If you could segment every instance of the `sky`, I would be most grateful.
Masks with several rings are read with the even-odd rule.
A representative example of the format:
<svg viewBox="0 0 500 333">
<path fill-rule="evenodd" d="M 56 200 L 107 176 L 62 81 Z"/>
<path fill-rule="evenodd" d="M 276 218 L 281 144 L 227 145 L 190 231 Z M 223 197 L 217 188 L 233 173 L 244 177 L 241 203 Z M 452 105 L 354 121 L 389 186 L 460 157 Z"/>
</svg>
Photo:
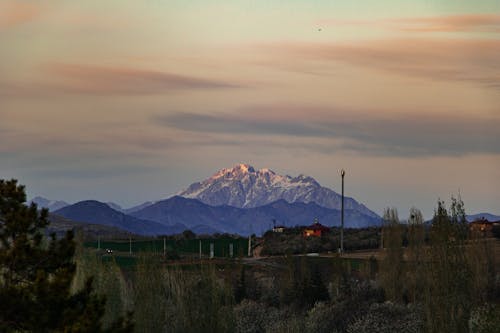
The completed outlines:
<svg viewBox="0 0 500 333">
<path fill-rule="evenodd" d="M 17 1 L 0 1 L 0 179 L 16 178 L 26 186 L 29 197 L 39 196 L 71 202 L 87 199 L 113 201 L 125 207 L 170 196 L 224 168 L 243 163 L 289 175 L 307 174 L 324 186 L 340 192 L 340 169 L 346 169 L 345 192 L 381 215 L 385 207 L 395 207 L 404 218 L 412 206 L 422 210 L 426 218 L 432 217 L 438 198 L 448 201 L 452 195 L 461 195 L 468 213 L 488 212 L 500 215 L 500 1 L 396 1 L 392 0 L 344 1 L 279 0 L 259 1 L 124 1 Z"/>
</svg>

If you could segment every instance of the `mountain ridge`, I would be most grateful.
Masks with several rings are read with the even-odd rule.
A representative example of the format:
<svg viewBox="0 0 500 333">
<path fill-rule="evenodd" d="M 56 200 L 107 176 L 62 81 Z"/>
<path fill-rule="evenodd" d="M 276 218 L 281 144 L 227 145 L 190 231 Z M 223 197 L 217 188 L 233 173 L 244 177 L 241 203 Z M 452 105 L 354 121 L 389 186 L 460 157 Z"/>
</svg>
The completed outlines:
<svg viewBox="0 0 500 333">
<path fill-rule="evenodd" d="M 130 215 L 138 218 L 153 221 L 166 225 L 170 225 L 174 222 L 184 224 L 188 229 L 204 225 L 221 232 L 234 233 L 245 235 L 256 233 L 260 234 L 270 229 L 274 220 L 283 225 L 289 227 L 300 225 L 309 225 L 317 218 L 324 224 L 328 226 L 339 226 L 341 211 L 320 206 L 313 202 L 307 203 L 298 202 L 290 203 L 282 199 L 267 205 L 251 208 L 240 208 L 228 205 L 210 206 L 196 199 L 190 199 L 179 196 L 175 196 L 156 203 Z M 347 209 L 345 213 L 345 226 L 355 228 L 380 225 L 381 219 L 365 215 L 356 210 Z"/>
<path fill-rule="evenodd" d="M 37 204 L 38 208 L 46 208 L 51 212 L 52 212 L 70 205 L 70 204 L 64 201 L 60 200 L 54 200 L 48 199 L 40 196 L 36 196 L 29 201 L 30 202 Z"/>
<path fill-rule="evenodd" d="M 330 189 L 322 186 L 312 177 L 301 174 L 296 177 L 280 175 L 267 168 L 257 170 L 249 164 L 242 163 L 230 168 L 221 169 L 205 180 L 194 183 L 184 190 L 175 194 L 186 198 L 197 199 L 211 206 L 227 205 L 242 208 L 252 208 L 262 206 L 283 199 L 290 203 L 297 202 L 313 202 L 326 208 L 340 209 L 341 203 L 341 195 Z M 376 213 L 370 210 L 364 205 L 349 197 L 344 197 L 345 209 L 354 209 L 372 217 L 380 217 Z"/>
<path fill-rule="evenodd" d="M 55 211 L 54 214 L 70 219 L 77 222 L 82 222 L 105 225 L 122 229 L 134 233 L 142 235 L 154 235 L 171 233 L 171 231 L 177 231 L 182 232 L 186 226 L 176 226 L 175 223 L 169 226 L 164 225 L 156 222 L 140 219 L 123 213 L 112 208 L 106 203 L 95 200 L 84 200 Z"/>
</svg>

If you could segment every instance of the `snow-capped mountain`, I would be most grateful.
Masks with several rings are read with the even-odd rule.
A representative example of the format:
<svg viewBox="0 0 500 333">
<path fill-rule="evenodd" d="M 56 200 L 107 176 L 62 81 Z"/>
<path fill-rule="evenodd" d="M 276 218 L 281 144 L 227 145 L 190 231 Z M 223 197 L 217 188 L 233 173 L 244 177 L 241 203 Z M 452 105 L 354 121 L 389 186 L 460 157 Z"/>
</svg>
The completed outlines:
<svg viewBox="0 0 500 333">
<path fill-rule="evenodd" d="M 263 206 L 279 200 L 284 200 L 291 203 L 298 202 L 309 203 L 313 202 L 320 206 L 332 209 L 341 209 L 341 195 L 328 188 L 322 186 L 312 177 L 301 175 L 294 177 L 280 175 L 269 169 L 263 169 L 257 170 L 247 164 L 240 164 L 228 169 L 222 169 L 206 180 L 192 184 L 185 190 L 178 193 L 177 195 L 187 198 L 197 199 L 204 203 L 213 206 L 227 205 L 242 208 L 249 208 Z M 350 197 L 345 197 L 345 209 L 354 210 L 372 217 L 379 216 Z"/>
<path fill-rule="evenodd" d="M 34 197 L 30 202 L 34 202 L 37 205 L 39 209 L 43 208 L 47 208 L 50 212 L 60 209 L 69 205 L 67 202 L 55 200 L 52 200 L 38 196 Z"/>
</svg>

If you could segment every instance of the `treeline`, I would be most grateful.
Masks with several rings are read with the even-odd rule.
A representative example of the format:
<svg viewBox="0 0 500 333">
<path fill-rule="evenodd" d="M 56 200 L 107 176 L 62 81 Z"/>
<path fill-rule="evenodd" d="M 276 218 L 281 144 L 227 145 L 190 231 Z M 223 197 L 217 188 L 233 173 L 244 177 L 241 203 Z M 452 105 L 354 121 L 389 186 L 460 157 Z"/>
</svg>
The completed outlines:
<svg viewBox="0 0 500 333">
<path fill-rule="evenodd" d="M 293 254 L 299 254 L 319 252 L 337 252 L 340 246 L 340 228 L 336 227 L 331 228 L 329 233 L 325 234 L 321 237 L 305 237 L 302 235 L 303 231 L 303 227 L 294 227 L 286 229 L 283 233 L 270 231 L 266 232 L 263 236 L 261 255 L 283 255 L 288 253 Z M 375 249 L 380 247 L 381 237 L 381 227 L 370 227 L 368 228 L 346 228 L 344 231 L 344 250 L 349 251 Z"/>
<path fill-rule="evenodd" d="M 396 209 L 386 209 L 384 216 L 385 224 L 381 236 L 385 250 L 381 260 L 365 260 L 356 267 L 351 261 L 341 257 L 329 259 L 288 255 L 279 260 L 273 260 L 260 267 L 236 260 L 225 266 L 193 264 L 187 268 L 159 265 L 152 256 L 142 256 L 135 270 L 122 272 L 116 264 L 104 264 L 91 252 L 80 252 L 77 257 L 79 270 L 75 282 L 77 286 L 85 281 L 86 274 L 94 275 L 98 292 L 107 295 L 106 322 L 111 323 L 129 311 L 134 311 L 135 332 L 395 332 L 497 332 L 500 325 L 500 281 L 491 241 L 475 237 L 469 233 L 461 200 L 453 199 L 450 208 L 446 209 L 443 201 L 438 203 L 432 226 L 426 233 L 421 213 L 413 208 L 411 223 L 406 227 L 400 224 Z M 403 246 L 406 237 L 406 251 Z"/>
<path fill-rule="evenodd" d="M 36 205 L 26 206 L 25 190 L 14 181 L 0 181 L 0 332 L 293 332 L 497 332 L 500 325 L 500 277 L 493 249 L 494 242 L 470 233 L 465 218 L 463 201 L 453 198 L 448 210 L 442 201 L 438 202 L 432 225 L 426 232 L 421 213 L 413 208 L 410 213 L 410 223 L 406 228 L 400 223 L 396 209 L 386 209 L 384 216 L 384 226 L 379 235 L 385 252 L 379 260 L 372 258 L 361 263 L 337 256 L 328 259 L 293 255 L 262 262 L 229 260 L 206 264 L 196 261 L 182 265 L 167 265 L 161 255 L 142 254 L 134 267 L 123 269 L 115 261 L 105 262 L 99 252 L 75 245 L 71 231 L 60 239 L 43 237 L 43 231 L 49 223 L 47 210 L 38 211 Z"/>
<path fill-rule="evenodd" d="M 499 273 L 493 247 L 497 241 L 484 239 L 481 235 L 471 233 L 465 216 L 464 205 L 461 199 L 452 197 L 450 208 L 446 209 L 444 202 L 439 200 L 426 242 L 426 232 L 421 212 L 413 208 L 410 213 L 410 223 L 407 229 L 407 247 L 405 252 L 403 246 L 404 227 L 400 224 L 396 209 L 386 209 L 384 216 L 383 240 L 386 256 L 381 260 L 378 281 L 385 293 L 385 298 L 396 304 L 417 304 L 421 310 L 421 318 L 426 332 L 495 332 L 500 326 L 500 314 L 498 304 L 500 297 Z"/>
</svg>

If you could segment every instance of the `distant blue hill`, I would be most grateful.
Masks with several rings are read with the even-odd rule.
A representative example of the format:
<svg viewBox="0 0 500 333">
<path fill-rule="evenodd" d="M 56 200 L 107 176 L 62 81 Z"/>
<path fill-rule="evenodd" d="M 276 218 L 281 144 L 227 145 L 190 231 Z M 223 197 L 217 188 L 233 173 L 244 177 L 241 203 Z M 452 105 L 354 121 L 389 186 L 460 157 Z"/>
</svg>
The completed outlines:
<svg viewBox="0 0 500 333">
<path fill-rule="evenodd" d="M 233 233 L 244 235 L 255 233 L 260 234 L 270 229 L 274 219 L 278 223 L 285 226 L 310 225 L 316 217 L 323 224 L 329 226 L 339 226 L 341 218 L 339 210 L 326 208 L 313 203 L 290 203 L 284 200 L 279 200 L 270 204 L 253 208 L 239 208 L 225 205 L 221 206 L 212 206 L 205 204 L 198 200 L 176 196 L 157 202 L 131 214 L 137 218 L 153 221 L 166 225 L 177 223 L 182 224 L 189 228 L 195 228 L 203 225 L 222 232 Z M 380 225 L 381 221 L 379 218 L 366 215 L 356 210 L 345 210 L 345 227 L 357 228 Z"/>
<path fill-rule="evenodd" d="M 128 215 L 111 208 L 108 204 L 93 200 L 83 201 L 63 208 L 53 213 L 73 220 L 116 227 L 136 234 L 147 235 L 176 234 L 188 229 L 198 234 L 229 233 L 233 234 L 248 235 L 253 233 L 260 234 L 270 229 L 274 220 L 281 225 L 287 226 L 308 225 L 316 218 L 323 224 L 329 226 L 340 226 L 341 214 L 339 210 L 322 207 L 314 203 L 290 203 L 284 200 L 280 200 L 264 206 L 252 208 L 239 208 L 225 205 L 221 206 L 211 206 L 194 199 L 189 199 L 176 196 L 165 200 L 157 202 L 140 210 Z M 366 215 L 356 210 L 345 210 L 345 226 L 355 228 L 380 225 L 380 219 Z"/>
<path fill-rule="evenodd" d="M 183 225 L 175 224 L 170 225 L 166 225 L 151 221 L 141 219 L 127 215 L 111 208 L 108 204 L 93 200 L 86 200 L 65 207 L 54 212 L 54 214 L 76 221 L 103 225 L 115 227 L 135 234 L 144 235 L 172 234 L 181 232 L 187 228 Z"/>
<path fill-rule="evenodd" d="M 58 200 L 52 200 L 39 196 L 34 197 L 36 198 L 31 199 L 30 203 L 31 202 L 36 203 L 39 209 L 43 208 L 47 208 L 50 212 L 52 212 L 67 206 L 70 204 L 66 202 Z"/>
<path fill-rule="evenodd" d="M 477 214 L 467 215 L 467 218 L 466 216 L 468 222 L 471 222 L 475 220 L 484 218 L 485 219 L 491 222 L 492 221 L 500 221 L 500 216 L 488 213 L 479 213 Z"/>
</svg>

